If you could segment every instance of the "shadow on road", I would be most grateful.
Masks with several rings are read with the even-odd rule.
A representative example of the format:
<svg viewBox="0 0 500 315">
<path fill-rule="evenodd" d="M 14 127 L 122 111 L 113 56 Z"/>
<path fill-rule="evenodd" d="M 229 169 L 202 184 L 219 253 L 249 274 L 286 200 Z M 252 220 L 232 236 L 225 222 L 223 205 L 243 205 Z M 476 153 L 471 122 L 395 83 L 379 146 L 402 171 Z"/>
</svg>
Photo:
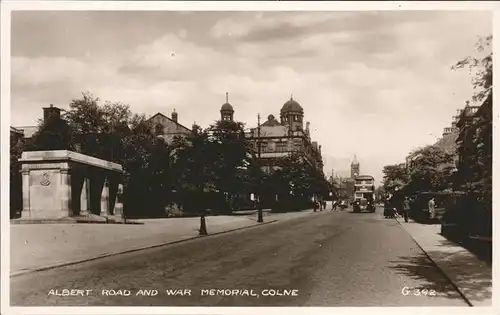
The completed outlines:
<svg viewBox="0 0 500 315">
<path fill-rule="evenodd" d="M 474 272 L 475 268 L 466 268 L 472 264 L 477 263 L 477 260 L 473 260 L 470 256 L 462 252 L 457 253 L 442 251 L 432 251 L 427 254 L 437 260 L 445 260 L 451 263 L 457 270 L 453 273 L 457 275 L 452 281 L 459 286 L 461 291 L 469 300 L 480 301 L 491 299 L 492 295 L 491 289 L 492 277 L 479 272 Z M 419 287 L 412 289 L 428 290 L 433 289 L 440 296 L 452 299 L 462 299 L 454 287 L 445 277 L 436 277 L 436 267 L 429 259 L 426 254 L 422 253 L 417 256 L 407 257 L 401 257 L 396 261 L 390 261 L 390 268 L 397 271 L 398 274 L 417 280 L 426 282 Z M 448 246 L 444 243 L 443 246 Z"/>
</svg>

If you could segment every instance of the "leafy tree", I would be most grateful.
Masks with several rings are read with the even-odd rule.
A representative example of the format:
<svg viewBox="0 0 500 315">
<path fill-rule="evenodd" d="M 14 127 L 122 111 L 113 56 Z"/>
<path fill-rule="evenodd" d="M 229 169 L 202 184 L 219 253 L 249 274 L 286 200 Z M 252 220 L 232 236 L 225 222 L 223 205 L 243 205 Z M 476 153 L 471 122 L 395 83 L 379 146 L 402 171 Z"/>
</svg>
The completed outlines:
<svg viewBox="0 0 500 315">
<path fill-rule="evenodd" d="M 123 145 L 122 141 L 130 131 L 130 128 L 133 124 L 133 119 L 140 119 L 138 115 L 134 118 L 127 104 L 106 102 L 103 106 L 100 103 L 100 99 L 89 93 L 82 93 L 82 98 L 73 100 L 69 105 L 70 110 L 66 112 L 65 118 L 72 127 L 74 133 L 73 140 L 73 146 L 77 147 L 81 153 L 112 161 L 119 162 L 122 157 L 122 151 Z"/>
<path fill-rule="evenodd" d="M 410 180 L 407 187 L 408 193 L 414 193 L 420 191 L 440 191 L 451 187 L 451 180 L 455 168 L 453 156 L 437 146 L 428 146 L 416 151 L 417 156 L 414 160 L 409 174 Z"/>
<path fill-rule="evenodd" d="M 473 150 L 472 154 L 475 158 L 476 163 L 472 165 L 473 169 L 471 183 L 471 189 L 480 196 L 481 203 L 487 207 L 491 207 L 492 201 L 492 139 L 492 95 L 490 94 L 483 104 L 476 121 L 473 126 L 474 130 L 473 146 Z"/>
<path fill-rule="evenodd" d="M 467 152 L 462 154 L 461 159 L 468 162 L 460 165 L 456 184 L 467 193 L 466 202 L 469 206 L 461 212 L 465 213 L 464 228 L 473 230 L 477 233 L 483 233 L 491 236 L 492 230 L 492 120 L 492 103 L 493 93 L 492 89 L 493 73 L 492 67 L 493 63 L 492 54 L 492 35 L 480 39 L 476 45 L 476 55 L 464 58 L 451 68 L 456 69 L 468 68 L 473 77 L 472 84 L 475 91 L 472 99 L 481 105 L 468 132 L 473 136 L 459 144 L 459 152 Z"/>
<path fill-rule="evenodd" d="M 390 165 L 384 166 L 383 171 L 384 176 L 383 177 L 383 190 L 387 193 L 394 193 L 396 188 L 401 188 L 408 184 L 409 180 L 409 176 L 408 171 L 405 164 L 401 162 L 401 164 Z"/>
<path fill-rule="evenodd" d="M 251 146 L 250 142 L 245 138 L 244 131 L 244 124 L 240 122 L 228 121 L 218 121 L 209 127 L 206 131 L 209 136 L 209 151 L 213 151 L 212 163 L 208 166 L 213 176 L 212 180 L 217 190 L 225 194 L 225 199 L 232 205 L 238 193 L 243 191 L 248 188 L 250 172 L 249 167 L 252 163 Z"/>
<path fill-rule="evenodd" d="M 492 54 L 492 35 L 480 38 L 476 44 L 477 56 L 469 56 L 462 59 L 452 66 L 453 70 L 468 68 L 471 74 L 473 73 L 472 85 L 476 91 L 473 96 L 473 101 L 481 101 L 487 98 L 492 92 L 493 71 L 492 70 L 493 63 Z"/>
<path fill-rule="evenodd" d="M 120 161 L 123 166 L 125 171 L 124 178 L 124 192 L 126 203 L 124 208 L 129 216 L 161 216 L 165 215 L 164 208 L 169 203 L 172 196 L 172 175 L 170 171 L 171 167 L 171 152 L 172 148 L 167 145 L 163 139 L 155 137 L 151 131 L 151 126 L 143 115 L 133 115 L 130 120 L 130 128 L 121 130 L 125 134 L 121 141 L 121 152 Z"/>
<path fill-rule="evenodd" d="M 19 161 L 23 152 L 25 144 L 18 134 L 11 132 L 10 135 L 10 218 L 18 218 L 22 209 L 22 183 L 21 164 Z"/>
<path fill-rule="evenodd" d="M 215 192 L 214 177 L 213 171 L 210 166 L 214 161 L 214 152 L 211 148 L 207 131 L 202 129 L 198 126 L 193 126 L 193 131 L 188 137 L 175 137 L 173 143 L 174 157 L 172 169 L 174 181 L 175 190 L 181 192 L 182 203 L 185 211 L 200 213 L 204 207 L 202 199 L 205 193 Z"/>
<path fill-rule="evenodd" d="M 277 195 L 282 204 L 278 205 L 286 210 L 292 208 L 298 208 L 308 206 L 309 200 L 314 196 L 322 196 L 326 197 L 329 193 L 330 187 L 323 173 L 310 165 L 299 155 L 292 155 L 278 160 L 276 164 L 277 169 L 270 174 L 267 179 L 265 185 L 268 194 L 273 195 Z"/>
<path fill-rule="evenodd" d="M 47 121 L 39 121 L 39 126 L 37 130 L 30 141 L 26 143 L 26 150 L 32 151 L 49 150 L 72 150 L 73 146 L 72 141 L 73 137 L 73 133 L 72 129 L 66 120 L 62 118 L 54 118 L 56 117 L 45 120 Z"/>
</svg>

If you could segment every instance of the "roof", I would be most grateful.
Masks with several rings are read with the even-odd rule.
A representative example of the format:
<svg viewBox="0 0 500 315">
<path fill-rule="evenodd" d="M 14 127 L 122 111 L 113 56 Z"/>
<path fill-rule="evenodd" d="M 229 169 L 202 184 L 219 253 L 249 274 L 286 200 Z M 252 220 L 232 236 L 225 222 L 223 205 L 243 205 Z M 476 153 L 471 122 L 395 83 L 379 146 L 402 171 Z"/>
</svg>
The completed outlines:
<svg viewBox="0 0 500 315">
<path fill-rule="evenodd" d="M 181 127 L 186 129 L 186 130 L 190 131 L 192 130 L 179 123 L 175 121 L 161 113 L 158 112 L 158 113 L 152 116 L 145 121 L 149 121 L 151 120 L 155 117 L 159 115 L 173 122 Z"/>
<path fill-rule="evenodd" d="M 278 122 L 274 116 L 275 115 L 269 115 L 268 118 L 269 119 L 260 126 L 267 126 L 271 127 L 275 126 L 279 126 L 282 125 Z"/>
<path fill-rule="evenodd" d="M 303 109 L 301 105 L 293 99 L 293 96 L 291 96 L 289 100 L 285 103 L 281 109 L 281 113 L 286 112 L 294 111 L 295 112 L 303 112 Z"/>
<path fill-rule="evenodd" d="M 21 127 L 12 127 L 14 128 L 22 132 L 23 132 L 25 138 L 31 138 L 38 130 L 38 126 L 23 126 Z"/>
<path fill-rule="evenodd" d="M 231 104 L 229 103 L 224 103 L 221 108 L 221 111 L 230 111 L 234 112 L 234 110 Z"/>
<path fill-rule="evenodd" d="M 357 178 L 355 179 L 373 179 L 374 181 L 374 177 L 370 175 L 360 175 L 355 177 Z"/>
<path fill-rule="evenodd" d="M 11 132 L 19 133 L 23 133 L 23 131 L 14 127 L 11 126 L 10 129 Z"/>
</svg>

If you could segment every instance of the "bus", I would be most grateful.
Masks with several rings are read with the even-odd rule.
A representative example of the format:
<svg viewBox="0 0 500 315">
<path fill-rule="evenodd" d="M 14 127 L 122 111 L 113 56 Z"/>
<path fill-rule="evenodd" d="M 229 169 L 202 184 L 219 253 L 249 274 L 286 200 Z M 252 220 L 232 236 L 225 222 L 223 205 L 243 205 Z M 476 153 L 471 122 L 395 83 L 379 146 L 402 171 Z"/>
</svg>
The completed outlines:
<svg viewBox="0 0 500 315">
<path fill-rule="evenodd" d="M 360 212 L 364 210 L 371 212 L 375 212 L 375 180 L 373 176 L 369 175 L 362 175 L 355 177 L 354 199 L 353 206 L 353 212 Z"/>
</svg>

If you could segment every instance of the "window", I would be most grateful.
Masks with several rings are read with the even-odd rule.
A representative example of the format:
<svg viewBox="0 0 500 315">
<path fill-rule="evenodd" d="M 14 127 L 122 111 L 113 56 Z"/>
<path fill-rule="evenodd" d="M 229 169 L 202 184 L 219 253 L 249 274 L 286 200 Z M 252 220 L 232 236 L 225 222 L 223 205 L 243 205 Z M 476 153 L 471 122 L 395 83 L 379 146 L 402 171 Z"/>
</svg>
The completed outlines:
<svg viewBox="0 0 500 315">
<path fill-rule="evenodd" d="M 160 124 L 156 124 L 155 129 L 155 134 L 158 135 L 163 135 L 164 133 L 163 125 Z"/>
<path fill-rule="evenodd" d="M 271 151 L 275 151 L 276 147 L 276 143 L 273 141 L 269 141 L 267 145 L 268 149 Z"/>
</svg>

